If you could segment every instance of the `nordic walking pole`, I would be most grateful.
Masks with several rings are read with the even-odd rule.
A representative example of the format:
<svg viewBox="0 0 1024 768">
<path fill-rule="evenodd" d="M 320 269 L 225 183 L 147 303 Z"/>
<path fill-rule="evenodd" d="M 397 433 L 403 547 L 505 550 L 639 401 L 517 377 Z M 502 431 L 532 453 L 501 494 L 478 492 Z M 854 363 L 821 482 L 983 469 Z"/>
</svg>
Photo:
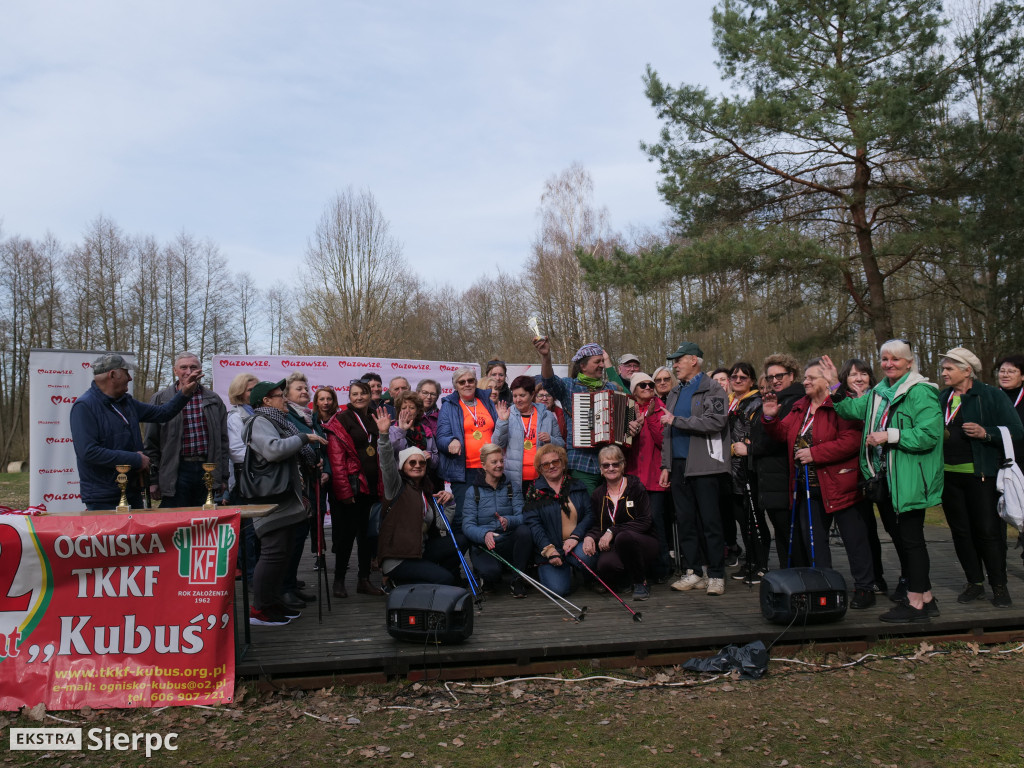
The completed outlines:
<svg viewBox="0 0 1024 768">
<path fill-rule="evenodd" d="M 494 551 L 484 548 L 486 552 L 534 587 L 572 617 L 577 622 L 583 621 L 588 607 L 580 608 L 567 599 L 557 594 L 510 563 Z M 574 609 L 578 612 L 574 615 L 567 606 Z"/>
<path fill-rule="evenodd" d="M 326 597 L 328 610 L 331 611 L 330 598 L 330 590 L 324 588 L 327 580 L 324 534 L 324 518 L 322 506 L 321 486 L 319 476 L 315 484 L 317 500 L 317 562 L 318 622 L 322 623 L 322 612 L 323 601 Z"/>
<path fill-rule="evenodd" d="M 455 535 L 445 514 L 435 498 L 430 496 L 431 500 L 436 512 L 440 517 L 452 540 L 455 549 L 461 564 L 465 572 L 476 602 L 480 603 L 481 597 L 477 590 L 477 586 L 475 574 L 471 571 L 458 545 Z"/>
<path fill-rule="evenodd" d="M 769 570 L 767 563 L 770 556 L 770 541 L 768 554 L 762 551 L 763 546 L 761 536 L 761 529 L 758 520 L 753 491 L 750 484 L 749 473 L 745 479 L 745 486 L 748 505 L 748 514 L 753 522 L 754 530 L 754 537 L 752 541 L 755 547 L 755 558 L 757 562 L 757 569 L 762 569 L 762 561 L 765 563 L 762 570 L 766 571 Z"/>
<path fill-rule="evenodd" d="M 811 566 L 816 569 L 815 547 L 813 526 L 812 507 L 811 494 L 809 482 L 809 465 L 804 465 L 805 484 L 807 504 L 809 534 L 809 538 L 811 554 Z"/>
<path fill-rule="evenodd" d="M 574 552 L 569 553 L 583 565 L 583 566 L 606 590 L 609 593 L 631 614 L 635 622 L 642 622 L 642 614 L 633 609 L 613 590 L 607 585 L 589 565 Z"/>
</svg>

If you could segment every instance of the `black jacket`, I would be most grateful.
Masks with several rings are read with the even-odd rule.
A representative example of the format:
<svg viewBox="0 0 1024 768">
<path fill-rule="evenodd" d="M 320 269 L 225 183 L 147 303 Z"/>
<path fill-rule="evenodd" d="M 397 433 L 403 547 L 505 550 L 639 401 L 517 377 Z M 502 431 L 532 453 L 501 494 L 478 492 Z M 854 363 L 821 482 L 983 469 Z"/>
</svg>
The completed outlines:
<svg viewBox="0 0 1024 768">
<path fill-rule="evenodd" d="M 793 503 L 790 493 L 788 448 L 784 443 L 773 440 L 766 432 L 761 419 L 762 408 L 759 407 L 752 418 L 750 440 L 750 453 L 753 459 L 757 483 L 759 506 L 765 509 L 789 509 Z M 780 408 L 777 420 L 784 418 L 789 412 L 795 402 L 805 395 L 802 383 L 795 382 L 778 394 L 778 400 Z"/>
</svg>

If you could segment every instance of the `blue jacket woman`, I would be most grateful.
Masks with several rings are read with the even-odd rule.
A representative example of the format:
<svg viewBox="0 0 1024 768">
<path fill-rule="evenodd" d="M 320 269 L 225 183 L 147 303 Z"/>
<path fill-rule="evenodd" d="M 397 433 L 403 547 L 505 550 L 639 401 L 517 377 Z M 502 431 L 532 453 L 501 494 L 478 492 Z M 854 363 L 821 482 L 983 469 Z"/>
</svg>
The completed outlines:
<svg viewBox="0 0 1024 768">
<path fill-rule="evenodd" d="M 520 572 L 529 567 L 532 554 L 533 542 L 529 527 L 524 524 L 522 491 L 519 485 L 506 476 L 503 470 L 504 460 L 501 448 L 493 444 L 486 444 L 481 451 L 482 472 L 466 491 L 461 526 L 464 534 L 474 546 L 472 555 L 474 570 L 486 585 L 494 586 L 501 578 L 501 560 L 486 553 L 493 552 L 513 565 Z M 517 573 L 512 585 L 514 597 L 524 597 L 526 593 L 524 584 Z"/>
<path fill-rule="evenodd" d="M 506 450 L 505 471 L 508 476 L 523 485 L 524 475 L 538 476 L 534 473 L 525 472 L 524 461 L 526 431 L 529 427 L 532 434 L 533 449 L 526 454 L 532 458 L 534 451 L 544 444 L 552 443 L 560 446 L 564 446 L 557 420 L 552 412 L 541 404 L 535 404 L 529 398 L 527 414 L 523 414 L 516 405 L 508 409 L 508 417 L 503 419 L 500 411 L 492 441 Z M 536 414 L 533 424 L 527 427 L 534 413 Z M 545 434 L 549 436 L 548 440 L 536 438 Z M 517 389 L 513 386 L 512 391 L 515 398 Z"/>
<path fill-rule="evenodd" d="M 489 417 L 492 428 L 481 427 L 483 445 L 492 441 L 493 425 L 497 420 L 497 415 L 488 390 L 475 388 L 475 379 L 473 384 L 468 386 L 455 384 L 457 391 L 443 398 L 438 419 L 438 426 L 436 442 L 440 458 L 442 478 L 450 482 L 468 482 L 469 478 L 466 471 L 467 442 L 464 427 L 464 411 L 461 402 L 471 409 L 475 408 L 483 422 Z M 452 446 L 453 440 L 459 443 L 457 448 Z"/>
</svg>

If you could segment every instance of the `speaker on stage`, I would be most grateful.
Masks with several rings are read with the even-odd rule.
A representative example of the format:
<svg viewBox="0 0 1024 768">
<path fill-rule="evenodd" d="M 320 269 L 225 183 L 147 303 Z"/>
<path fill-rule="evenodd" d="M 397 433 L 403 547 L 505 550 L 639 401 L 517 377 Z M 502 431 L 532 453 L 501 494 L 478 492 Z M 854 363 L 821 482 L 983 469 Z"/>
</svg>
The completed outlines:
<svg viewBox="0 0 1024 768">
<path fill-rule="evenodd" d="M 430 640 L 440 643 L 460 643 L 471 635 L 473 630 L 473 598 L 468 591 L 459 587 L 429 584 L 415 584 L 395 588 L 388 597 L 386 612 L 387 628 L 390 635 L 397 639 L 421 643 Z"/>
<path fill-rule="evenodd" d="M 845 578 L 833 569 L 802 567 L 770 571 L 766 573 L 761 582 L 760 595 L 762 614 L 770 622 L 787 625 L 795 621 L 806 623 L 825 623 L 840 620 L 845 614 L 848 608 Z"/>
</svg>

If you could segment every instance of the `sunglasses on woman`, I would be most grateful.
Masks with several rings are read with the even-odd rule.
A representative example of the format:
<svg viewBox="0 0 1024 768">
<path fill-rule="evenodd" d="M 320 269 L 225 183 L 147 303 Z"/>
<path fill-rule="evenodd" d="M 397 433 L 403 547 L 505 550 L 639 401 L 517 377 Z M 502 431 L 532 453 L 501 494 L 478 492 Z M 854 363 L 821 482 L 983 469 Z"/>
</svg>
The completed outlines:
<svg viewBox="0 0 1024 768">
<path fill-rule="evenodd" d="M 654 382 L 645 382 L 640 383 L 636 385 L 636 389 L 654 389 Z"/>
</svg>

